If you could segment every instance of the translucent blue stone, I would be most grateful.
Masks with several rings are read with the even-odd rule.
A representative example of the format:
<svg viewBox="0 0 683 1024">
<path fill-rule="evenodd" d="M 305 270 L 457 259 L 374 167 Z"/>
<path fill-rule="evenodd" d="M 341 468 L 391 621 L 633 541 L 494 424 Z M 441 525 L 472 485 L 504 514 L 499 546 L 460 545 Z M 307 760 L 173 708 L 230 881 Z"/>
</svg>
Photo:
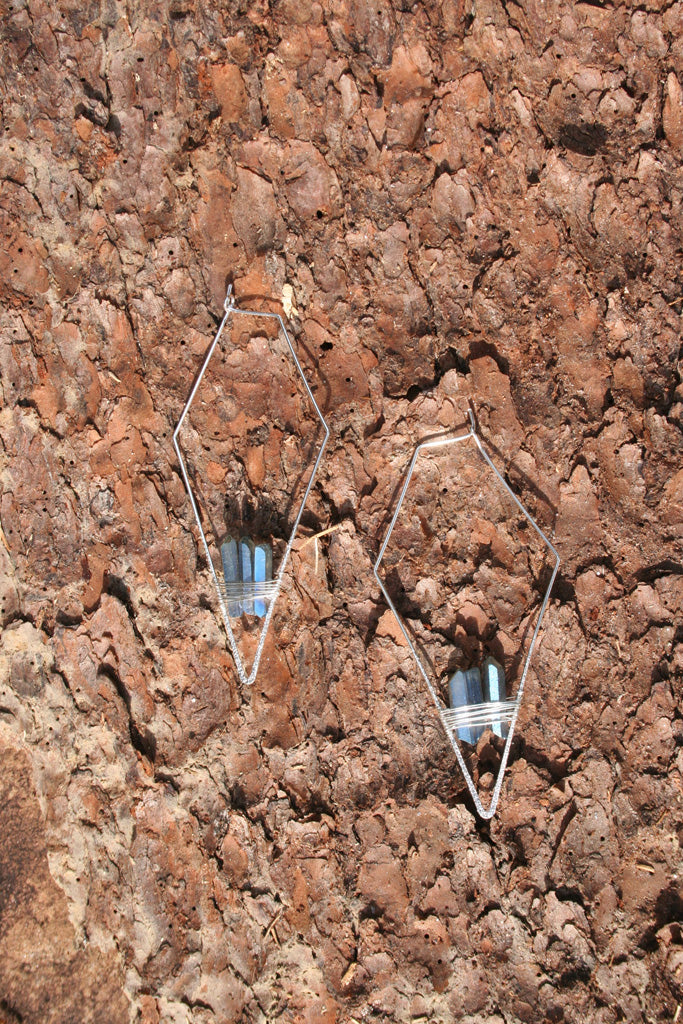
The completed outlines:
<svg viewBox="0 0 683 1024">
<path fill-rule="evenodd" d="M 483 674 L 484 700 L 494 702 L 501 702 L 506 700 L 505 674 L 502 666 L 493 658 L 489 656 L 483 661 Z M 491 730 L 500 737 L 507 737 L 508 727 L 506 723 L 494 720 L 491 724 Z"/>
<path fill-rule="evenodd" d="M 254 543 L 247 537 L 240 538 L 240 561 L 241 577 L 244 588 L 244 596 L 242 599 L 242 611 L 248 614 L 254 614 L 254 602 L 253 597 L 246 596 L 253 593 L 254 571 Z"/>
<path fill-rule="evenodd" d="M 265 571 L 265 551 L 263 545 L 258 544 L 254 548 L 254 583 L 264 583 L 266 578 Z"/>
<path fill-rule="evenodd" d="M 481 677 L 479 669 L 475 667 L 465 670 L 458 670 L 452 677 L 449 683 L 449 690 L 451 708 L 457 708 L 481 704 L 483 700 Z M 464 726 L 456 730 L 461 741 L 475 745 L 483 732 L 483 727 L 477 726 Z"/>
<path fill-rule="evenodd" d="M 265 542 L 256 544 L 248 537 L 244 536 L 238 541 L 228 536 L 221 545 L 221 554 L 225 584 L 226 605 L 228 613 L 231 617 L 239 617 L 242 613 L 253 614 L 260 618 L 265 617 L 272 588 L 267 586 L 272 583 L 273 561 L 271 545 Z"/>
<path fill-rule="evenodd" d="M 239 583 L 241 579 L 238 545 L 238 541 L 228 536 L 221 546 L 221 553 L 225 583 L 228 595 L 234 590 L 234 585 Z M 241 603 L 228 597 L 227 606 L 228 613 L 232 618 L 241 615 Z"/>
<path fill-rule="evenodd" d="M 269 544 L 261 543 L 254 546 L 254 583 L 257 584 L 256 591 L 263 593 L 263 589 L 257 585 L 264 584 L 272 580 L 272 549 Z M 266 615 L 267 609 L 266 601 L 261 597 L 255 597 L 254 604 L 254 612 L 258 617 L 262 618 Z"/>
</svg>

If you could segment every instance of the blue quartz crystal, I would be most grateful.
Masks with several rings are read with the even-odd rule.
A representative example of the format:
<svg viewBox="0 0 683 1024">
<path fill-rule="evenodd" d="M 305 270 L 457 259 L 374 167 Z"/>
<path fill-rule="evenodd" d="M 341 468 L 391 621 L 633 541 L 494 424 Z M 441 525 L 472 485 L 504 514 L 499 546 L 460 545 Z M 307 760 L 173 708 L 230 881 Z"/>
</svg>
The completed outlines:
<svg viewBox="0 0 683 1024">
<path fill-rule="evenodd" d="M 479 669 L 474 667 L 469 669 L 456 671 L 449 682 L 449 690 L 451 708 L 458 708 L 481 704 L 483 700 L 481 677 Z M 475 745 L 483 732 L 483 727 L 478 726 L 464 726 L 457 730 L 459 738 L 464 742 Z"/>
<path fill-rule="evenodd" d="M 244 536 L 238 541 L 228 536 L 220 547 L 226 590 L 226 604 L 229 617 L 239 617 L 242 613 L 253 614 L 260 618 L 265 617 L 267 610 L 267 595 L 268 589 L 265 585 L 272 582 L 273 561 L 271 545 L 265 542 L 256 544 L 248 537 Z"/>
<path fill-rule="evenodd" d="M 248 598 L 248 594 L 253 594 L 254 570 L 254 545 L 250 538 L 243 536 L 240 540 L 240 559 L 241 577 L 243 585 L 244 593 L 242 600 L 242 611 L 248 614 L 254 614 L 254 603 L 253 596 Z"/>
<path fill-rule="evenodd" d="M 255 544 L 254 551 L 254 571 L 253 576 L 255 584 L 264 584 L 272 580 L 272 549 L 269 544 L 263 543 Z M 263 596 L 254 599 L 254 612 L 258 617 L 262 618 L 266 615 L 267 609 L 267 603 Z M 256 587 L 257 591 L 260 590 L 263 595 L 264 588 Z"/>
<path fill-rule="evenodd" d="M 224 577 L 228 595 L 234 590 L 234 585 L 239 583 L 241 579 L 238 546 L 238 541 L 228 536 L 221 546 L 221 553 Z M 242 609 L 240 601 L 228 597 L 227 604 L 228 614 L 232 617 L 238 617 L 241 613 Z"/>
<path fill-rule="evenodd" d="M 505 677 L 503 667 L 493 658 L 489 656 L 483 661 L 483 678 L 484 700 L 494 702 L 501 702 L 506 700 Z M 507 724 L 495 719 L 491 724 L 491 728 L 494 733 L 501 737 L 507 736 L 508 728 Z"/>
</svg>

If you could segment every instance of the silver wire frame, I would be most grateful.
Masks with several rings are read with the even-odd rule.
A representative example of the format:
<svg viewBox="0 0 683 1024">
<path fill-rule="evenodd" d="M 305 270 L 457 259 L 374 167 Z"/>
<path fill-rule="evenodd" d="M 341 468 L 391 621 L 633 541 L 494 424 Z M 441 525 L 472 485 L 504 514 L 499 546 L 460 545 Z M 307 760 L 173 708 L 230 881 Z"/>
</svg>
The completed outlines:
<svg viewBox="0 0 683 1024">
<path fill-rule="evenodd" d="M 209 567 L 215 586 L 221 612 L 239 678 L 243 685 L 252 685 L 257 674 L 273 612 L 304 509 L 316 475 L 329 435 L 329 428 L 318 406 L 291 342 L 282 317 L 274 313 L 237 309 L 230 284 L 224 304 L 225 314 L 202 365 L 201 369 L 173 434 L 173 442 L 201 538 Z M 272 596 L 261 631 L 251 672 L 247 675 L 231 626 L 222 588 L 212 559 L 187 470 L 178 441 L 179 433 L 230 315 L 246 315 L 277 320 L 280 326 L 296 368 L 317 416 L 324 430 L 324 437 L 314 465 L 272 589 Z"/>
<path fill-rule="evenodd" d="M 466 433 L 452 437 L 424 442 L 418 445 L 413 456 L 389 527 L 374 566 L 374 574 L 384 596 L 400 627 L 419 670 L 436 706 L 464 777 L 478 814 L 484 819 L 491 819 L 496 811 L 528 670 L 541 625 L 560 563 L 559 554 L 551 542 L 516 496 L 485 450 L 477 434 L 473 414 L 469 409 L 470 428 Z M 507 738 L 497 778 L 489 807 L 483 807 L 459 745 L 449 724 L 449 709 L 443 707 L 414 644 L 379 574 L 379 568 L 397 520 L 419 456 L 422 452 L 469 440 L 473 439 L 483 458 L 511 498 L 555 558 L 555 565 L 541 607 L 525 662 L 516 698 L 512 701 L 514 705 Z"/>
</svg>

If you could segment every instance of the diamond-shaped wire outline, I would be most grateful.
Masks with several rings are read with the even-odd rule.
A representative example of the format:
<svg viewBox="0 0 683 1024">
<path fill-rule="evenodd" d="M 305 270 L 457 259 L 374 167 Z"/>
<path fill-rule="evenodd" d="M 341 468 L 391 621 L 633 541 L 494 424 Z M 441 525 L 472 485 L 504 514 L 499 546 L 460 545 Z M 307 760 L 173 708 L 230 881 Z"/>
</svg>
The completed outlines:
<svg viewBox="0 0 683 1024">
<path fill-rule="evenodd" d="M 318 406 L 291 342 L 282 317 L 278 314 L 237 308 L 230 284 L 224 304 L 225 314 L 207 354 L 173 434 L 173 443 L 180 465 L 183 478 L 190 500 L 216 590 L 223 619 L 238 675 L 243 685 L 252 685 L 256 677 L 273 611 L 279 595 L 283 577 L 296 536 L 302 515 L 330 434 L 329 428 Z M 197 503 L 178 441 L 178 436 L 230 315 L 244 315 L 272 319 L 278 321 L 294 363 L 318 418 L 324 430 L 324 437 L 310 476 L 302 501 L 276 577 L 272 598 L 263 624 L 250 674 L 246 673 L 236 641 L 202 524 Z"/>
<path fill-rule="evenodd" d="M 390 608 L 405 638 L 413 657 L 433 699 L 478 813 L 485 820 L 493 817 L 498 803 L 527 673 L 545 612 L 560 563 L 559 554 L 551 542 L 516 496 L 485 450 L 477 434 L 472 409 L 469 409 L 470 428 L 466 433 L 452 437 L 419 443 L 413 456 L 389 527 L 373 568 L 375 577 Z M 379 574 L 379 568 L 397 520 L 419 456 L 424 451 L 448 446 L 457 443 L 467 441 L 471 436 L 488 466 L 492 469 L 497 479 L 555 558 L 555 565 L 547 587 L 525 661 L 498 775 L 489 807 L 484 809 L 453 730 L 449 728 L 443 716 L 441 703 L 415 646 Z"/>
</svg>

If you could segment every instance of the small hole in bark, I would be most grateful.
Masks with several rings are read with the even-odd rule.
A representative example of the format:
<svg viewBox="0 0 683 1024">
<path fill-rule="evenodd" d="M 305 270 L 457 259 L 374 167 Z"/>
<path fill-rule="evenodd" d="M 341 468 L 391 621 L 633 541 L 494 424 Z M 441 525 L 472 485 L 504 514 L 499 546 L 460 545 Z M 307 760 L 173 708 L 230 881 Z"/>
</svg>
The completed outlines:
<svg viewBox="0 0 683 1024">
<path fill-rule="evenodd" d="M 23 253 L 23 249 L 21 246 L 18 250 L 19 253 Z"/>
<path fill-rule="evenodd" d="M 323 211 L 319 209 L 318 209 L 316 213 L 317 220 L 318 219 L 322 219 L 323 215 Z"/>
<path fill-rule="evenodd" d="M 144 57 L 140 56 L 137 58 L 137 62 L 140 63 L 144 61 Z"/>
</svg>

